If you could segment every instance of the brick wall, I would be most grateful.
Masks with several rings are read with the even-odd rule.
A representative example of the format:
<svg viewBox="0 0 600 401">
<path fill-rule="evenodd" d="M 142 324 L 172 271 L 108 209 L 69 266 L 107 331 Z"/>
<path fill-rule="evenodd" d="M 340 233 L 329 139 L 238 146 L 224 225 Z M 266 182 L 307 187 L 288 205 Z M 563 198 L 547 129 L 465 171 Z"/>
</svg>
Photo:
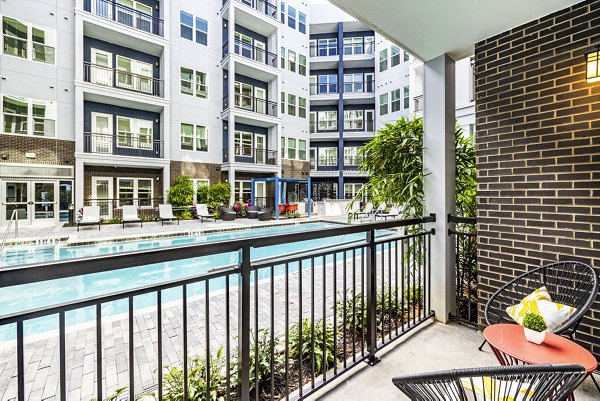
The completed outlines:
<svg viewBox="0 0 600 401">
<path fill-rule="evenodd" d="M 85 166 L 84 171 L 84 199 L 92 199 L 92 177 L 113 177 L 113 198 L 118 198 L 118 188 L 117 177 L 124 178 L 148 178 L 153 179 L 153 198 L 163 198 L 163 173 L 162 169 L 147 169 L 120 167 L 104 166 Z M 156 181 L 156 177 L 160 177 L 160 180 Z"/>
<path fill-rule="evenodd" d="M 600 42 L 600 0 L 587 1 L 476 44 L 476 93 L 477 139 L 479 255 L 480 287 L 479 293 L 481 310 L 492 292 L 510 278 L 522 272 L 549 262 L 565 260 L 580 260 L 600 269 L 600 83 L 588 84 L 585 80 L 584 54 Z M 593 311 L 587 315 L 576 339 L 591 346 L 596 356 L 600 359 L 600 303 L 596 302 Z"/>
<path fill-rule="evenodd" d="M 216 164 L 201 163 L 178 161 L 171 161 L 170 169 L 171 171 L 171 183 L 178 177 L 184 175 L 196 179 L 209 179 L 211 184 L 216 183 L 221 181 L 220 165 Z"/>
<path fill-rule="evenodd" d="M 292 160 L 282 159 L 282 177 L 287 178 L 308 178 L 309 174 L 310 167 L 310 163 L 307 161 Z"/>
<path fill-rule="evenodd" d="M 0 135 L 0 162 L 38 164 L 63 165 L 74 166 L 75 141 L 20 135 Z M 36 158 L 27 158 L 25 153 L 34 153 Z"/>
</svg>

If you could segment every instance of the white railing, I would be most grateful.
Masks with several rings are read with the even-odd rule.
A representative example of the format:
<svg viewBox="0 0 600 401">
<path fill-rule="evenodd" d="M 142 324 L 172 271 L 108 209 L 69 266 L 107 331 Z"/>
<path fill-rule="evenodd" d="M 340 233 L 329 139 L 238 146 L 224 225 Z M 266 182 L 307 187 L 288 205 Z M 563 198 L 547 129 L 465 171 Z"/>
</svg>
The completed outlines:
<svg viewBox="0 0 600 401">
<path fill-rule="evenodd" d="M 11 217 L 8 222 L 8 226 L 3 239 L 2 243 L 0 247 L 0 257 L 3 258 L 3 253 L 8 236 L 9 235 L 13 220 L 15 221 L 15 238 L 19 237 L 18 236 L 18 221 L 17 214 L 18 210 L 16 209 L 12 211 Z"/>
</svg>

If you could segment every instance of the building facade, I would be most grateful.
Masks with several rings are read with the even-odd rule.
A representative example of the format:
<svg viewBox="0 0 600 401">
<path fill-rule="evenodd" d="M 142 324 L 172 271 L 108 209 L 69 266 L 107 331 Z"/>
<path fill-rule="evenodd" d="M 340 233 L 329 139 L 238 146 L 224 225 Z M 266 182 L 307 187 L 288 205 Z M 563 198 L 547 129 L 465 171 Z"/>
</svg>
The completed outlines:
<svg viewBox="0 0 600 401">
<path fill-rule="evenodd" d="M 14 216 L 25 224 L 66 222 L 70 205 L 77 209 L 87 205 L 100 205 L 103 219 L 120 217 L 120 206 L 130 204 L 149 209 L 164 201 L 169 186 L 179 175 L 193 178 L 195 187 L 221 181 L 232 183 L 231 201 L 250 199 L 251 178 L 276 176 L 313 179 L 313 199 L 354 197 L 367 178 L 358 169 L 358 149 L 384 124 L 423 112 L 418 99 L 422 89 L 422 65 L 392 43 L 328 3 L 320 1 L 208 0 L 66 0 L 54 3 L 40 0 L 5 1 L 0 11 L 2 52 L 0 56 L 0 226 Z M 257 182 L 255 190 L 258 203 L 272 199 L 274 189 Z M 296 189 L 292 201 L 306 197 L 306 192 Z"/>
</svg>

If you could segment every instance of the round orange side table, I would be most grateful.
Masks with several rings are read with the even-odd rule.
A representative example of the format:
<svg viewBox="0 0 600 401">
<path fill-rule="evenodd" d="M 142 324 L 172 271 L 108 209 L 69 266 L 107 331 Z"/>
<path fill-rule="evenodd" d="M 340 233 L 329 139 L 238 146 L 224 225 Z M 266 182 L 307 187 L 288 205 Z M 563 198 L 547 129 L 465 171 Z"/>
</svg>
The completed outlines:
<svg viewBox="0 0 600 401">
<path fill-rule="evenodd" d="M 495 324 L 484 329 L 484 335 L 501 365 L 536 364 L 577 364 L 583 366 L 589 376 L 597 367 L 597 362 L 594 356 L 583 347 L 568 339 L 552 333 L 547 333 L 544 342 L 539 345 L 530 342 L 526 340 L 522 326 L 515 324 Z"/>
</svg>

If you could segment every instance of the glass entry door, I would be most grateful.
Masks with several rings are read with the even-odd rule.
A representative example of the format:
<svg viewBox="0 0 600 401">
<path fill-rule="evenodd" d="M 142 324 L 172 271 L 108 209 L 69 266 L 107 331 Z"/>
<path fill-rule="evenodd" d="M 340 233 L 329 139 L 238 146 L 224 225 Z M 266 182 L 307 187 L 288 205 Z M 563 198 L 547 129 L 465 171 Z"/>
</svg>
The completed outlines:
<svg viewBox="0 0 600 401">
<path fill-rule="evenodd" d="M 3 190 L 2 215 L 0 221 L 6 225 L 11 218 L 15 210 L 16 212 L 16 217 L 21 223 L 30 224 L 41 222 L 53 223 L 58 222 L 57 196 L 58 192 L 58 181 L 7 181 L 2 184 Z"/>
<path fill-rule="evenodd" d="M 266 139 L 265 135 L 260 134 L 256 134 L 255 137 L 255 144 L 256 148 L 255 151 L 256 157 L 255 162 L 258 164 L 265 164 L 267 160 L 267 157 L 266 152 L 267 154 L 266 145 Z"/>
<path fill-rule="evenodd" d="M 113 190 L 112 186 L 113 182 L 113 179 L 109 177 L 92 177 L 92 196 L 91 205 L 100 207 L 100 213 L 101 217 L 112 218 L 112 214 Z"/>
</svg>

